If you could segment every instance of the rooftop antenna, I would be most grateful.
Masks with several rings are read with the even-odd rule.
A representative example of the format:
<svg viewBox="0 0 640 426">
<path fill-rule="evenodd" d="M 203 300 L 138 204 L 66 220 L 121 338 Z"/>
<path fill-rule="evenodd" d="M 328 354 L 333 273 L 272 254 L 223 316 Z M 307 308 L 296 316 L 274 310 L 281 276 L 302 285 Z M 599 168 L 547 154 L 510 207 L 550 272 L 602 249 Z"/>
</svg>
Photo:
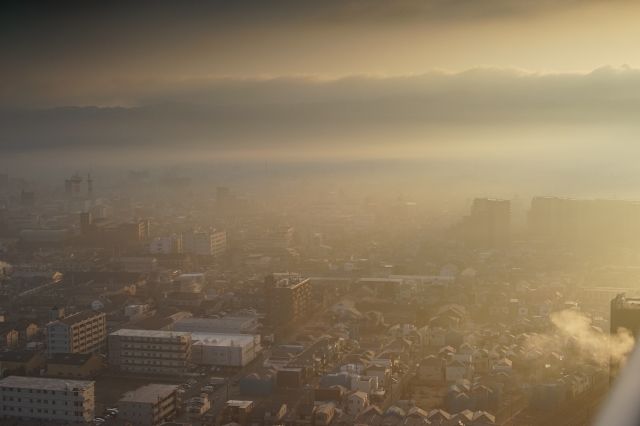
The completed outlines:
<svg viewBox="0 0 640 426">
<path fill-rule="evenodd" d="M 87 175 L 87 180 L 88 196 L 91 197 L 92 197 L 93 193 L 93 181 L 89 172 Z"/>
</svg>

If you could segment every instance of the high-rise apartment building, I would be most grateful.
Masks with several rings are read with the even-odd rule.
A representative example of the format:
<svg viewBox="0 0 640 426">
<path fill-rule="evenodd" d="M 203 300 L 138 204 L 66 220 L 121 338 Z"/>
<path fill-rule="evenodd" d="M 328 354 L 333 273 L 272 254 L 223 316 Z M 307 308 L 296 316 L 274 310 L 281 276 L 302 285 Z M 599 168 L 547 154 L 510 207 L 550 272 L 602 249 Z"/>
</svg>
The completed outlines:
<svg viewBox="0 0 640 426">
<path fill-rule="evenodd" d="M 626 331 L 636 337 L 640 329 L 640 298 L 628 298 L 623 294 L 619 294 L 611 301 L 610 310 L 610 330 L 611 334 L 615 334 Z M 610 378 L 612 379 L 616 377 L 620 368 L 620 360 L 612 358 L 610 362 Z"/>
<path fill-rule="evenodd" d="M 575 199 L 551 197 L 536 197 L 532 200 L 528 218 L 528 227 L 532 236 L 542 241 L 564 245 L 583 245 L 600 247 L 612 245 L 637 247 L 640 243 L 636 236 L 640 233 L 640 202 L 623 200 L 585 199 Z"/>
<path fill-rule="evenodd" d="M 466 219 L 465 226 L 465 239 L 471 246 L 485 248 L 489 248 L 500 247 L 508 244 L 510 236 L 511 218 L 511 204 L 509 200 L 505 200 L 485 198 L 476 198 L 473 202 L 470 214 Z"/>
<path fill-rule="evenodd" d="M 93 381 L 85 381 L 32 377 L 10 376 L 0 380 L 0 418 L 5 419 L 9 425 L 16 421 L 27 424 L 35 423 L 40 424 L 88 424 L 94 418 L 95 408 L 95 387 Z"/>
<path fill-rule="evenodd" d="M 46 327 L 47 339 L 47 351 L 48 355 L 60 353 L 99 353 L 105 350 L 107 333 L 106 330 L 106 316 L 103 312 L 87 311 L 83 311 L 48 323 Z"/>
<path fill-rule="evenodd" d="M 286 274 L 274 274 L 270 275 L 265 278 L 265 286 L 267 309 L 267 319 L 271 325 L 277 326 L 289 322 L 294 322 L 302 319 L 309 313 L 311 301 L 311 284 L 309 278 L 303 278 L 298 274 Z"/>
</svg>

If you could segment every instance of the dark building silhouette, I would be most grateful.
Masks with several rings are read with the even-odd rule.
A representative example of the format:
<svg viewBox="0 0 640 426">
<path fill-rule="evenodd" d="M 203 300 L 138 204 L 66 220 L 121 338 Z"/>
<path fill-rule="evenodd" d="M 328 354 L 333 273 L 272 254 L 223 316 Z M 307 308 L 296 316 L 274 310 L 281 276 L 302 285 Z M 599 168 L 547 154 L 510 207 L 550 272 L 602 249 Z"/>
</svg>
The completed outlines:
<svg viewBox="0 0 640 426">
<path fill-rule="evenodd" d="M 628 298 L 623 294 L 619 294 L 611 301 L 610 310 L 610 334 L 616 334 L 622 329 L 626 330 L 636 337 L 640 329 L 640 298 Z M 612 359 L 610 363 L 610 378 L 612 379 L 616 377 L 620 367 L 619 362 Z"/>
<path fill-rule="evenodd" d="M 551 197 L 536 197 L 532 200 L 528 218 L 528 225 L 530 233 L 533 237 L 546 242 L 559 245 L 620 246 L 637 246 L 639 242 L 637 236 L 640 232 L 640 202 L 624 200 L 603 200 L 575 199 Z"/>
<path fill-rule="evenodd" d="M 311 296 L 311 284 L 309 278 L 303 278 L 297 274 L 274 274 L 265 278 L 266 303 L 267 319 L 271 326 L 277 326 L 301 320 L 308 312 L 310 308 Z"/>
<path fill-rule="evenodd" d="M 505 200 L 485 198 L 476 198 L 473 202 L 469 216 L 465 218 L 464 227 L 465 240 L 471 247 L 488 248 L 493 248 L 505 246 L 509 243 L 511 222 L 511 206 L 509 200 Z"/>
</svg>

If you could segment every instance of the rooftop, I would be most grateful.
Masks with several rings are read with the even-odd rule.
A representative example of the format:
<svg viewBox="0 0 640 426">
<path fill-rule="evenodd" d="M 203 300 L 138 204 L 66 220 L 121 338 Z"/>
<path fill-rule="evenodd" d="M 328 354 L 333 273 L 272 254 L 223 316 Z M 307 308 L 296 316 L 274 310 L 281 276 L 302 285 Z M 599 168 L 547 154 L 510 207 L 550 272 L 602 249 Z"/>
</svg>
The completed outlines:
<svg viewBox="0 0 640 426">
<path fill-rule="evenodd" d="M 6 352 L 0 352 L 0 361 L 11 362 L 25 362 L 31 360 L 34 356 L 38 355 L 38 352 L 30 351 L 10 351 Z"/>
<path fill-rule="evenodd" d="M 100 315 L 105 315 L 101 312 L 91 311 L 82 311 L 84 312 L 79 312 L 58 320 L 60 322 L 67 325 L 73 325 L 86 320 Z"/>
<path fill-rule="evenodd" d="M 179 337 L 187 337 L 191 335 L 191 333 L 187 332 L 168 331 L 156 330 L 127 329 L 126 329 L 121 329 L 109 334 L 112 336 L 144 337 L 170 338 Z"/>
<path fill-rule="evenodd" d="M 151 403 L 157 402 L 159 398 L 163 398 L 167 396 L 178 389 L 178 386 L 165 384 L 150 384 L 141 387 L 133 391 L 128 392 L 119 400 L 122 402 Z"/>
<path fill-rule="evenodd" d="M 254 342 L 254 335 L 240 334 L 212 333 L 191 332 L 193 344 L 224 346 L 243 346 Z"/>
<path fill-rule="evenodd" d="M 71 390 L 75 388 L 80 389 L 86 389 L 90 387 L 93 387 L 95 382 L 91 381 L 72 380 L 48 378 L 32 377 L 10 376 L 0 380 L 0 387 L 9 387 L 29 389 L 59 390 L 57 391 Z"/>
<path fill-rule="evenodd" d="M 253 401 L 241 400 L 228 400 L 226 403 L 227 406 L 230 407 L 247 408 L 253 404 Z"/>
<path fill-rule="evenodd" d="M 48 360 L 48 364 L 75 365 L 83 365 L 90 359 L 95 355 L 91 354 L 68 353 L 59 353 L 51 355 L 53 356 Z"/>
</svg>

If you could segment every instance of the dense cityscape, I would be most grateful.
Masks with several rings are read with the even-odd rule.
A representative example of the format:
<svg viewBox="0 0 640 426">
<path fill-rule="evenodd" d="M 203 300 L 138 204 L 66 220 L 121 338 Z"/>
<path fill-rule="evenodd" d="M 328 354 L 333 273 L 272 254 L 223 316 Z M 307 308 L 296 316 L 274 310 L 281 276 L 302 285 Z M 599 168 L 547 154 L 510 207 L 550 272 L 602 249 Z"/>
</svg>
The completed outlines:
<svg viewBox="0 0 640 426">
<path fill-rule="evenodd" d="M 638 54 L 640 2 L 631 0 L 235 0 L 38 1 L 22 0 L 0 3 L 0 426 L 640 426 L 640 214 L 640 60 Z"/>
<path fill-rule="evenodd" d="M 93 423 L 97 425 L 218 424 L 267 425 L 578 425 L 593 417 L 630 348 L 640 320 L 640 299 L 632 299 L 640 272 L 633 264 L 637 230 L 639 202 L 535 197 L 519 222 L 508 199 L 474 198 L 460 215 L 446 210 L 431 213 L 417 201 L 329 190 L 310 199 L 296 193 L 269 194 L 270 202 L 229 186 L 193 187 L 185 177 L 172 182 L 148 172 L 128 172 L 122 186 L 108 187 L 92 175 L 73 174 L 45 192 L 28 180 L 0 174 L 1 341 L 0 363 L 3 424 Z M 630 264 L 611 262 L 626 256 Z"/>
</svg>

